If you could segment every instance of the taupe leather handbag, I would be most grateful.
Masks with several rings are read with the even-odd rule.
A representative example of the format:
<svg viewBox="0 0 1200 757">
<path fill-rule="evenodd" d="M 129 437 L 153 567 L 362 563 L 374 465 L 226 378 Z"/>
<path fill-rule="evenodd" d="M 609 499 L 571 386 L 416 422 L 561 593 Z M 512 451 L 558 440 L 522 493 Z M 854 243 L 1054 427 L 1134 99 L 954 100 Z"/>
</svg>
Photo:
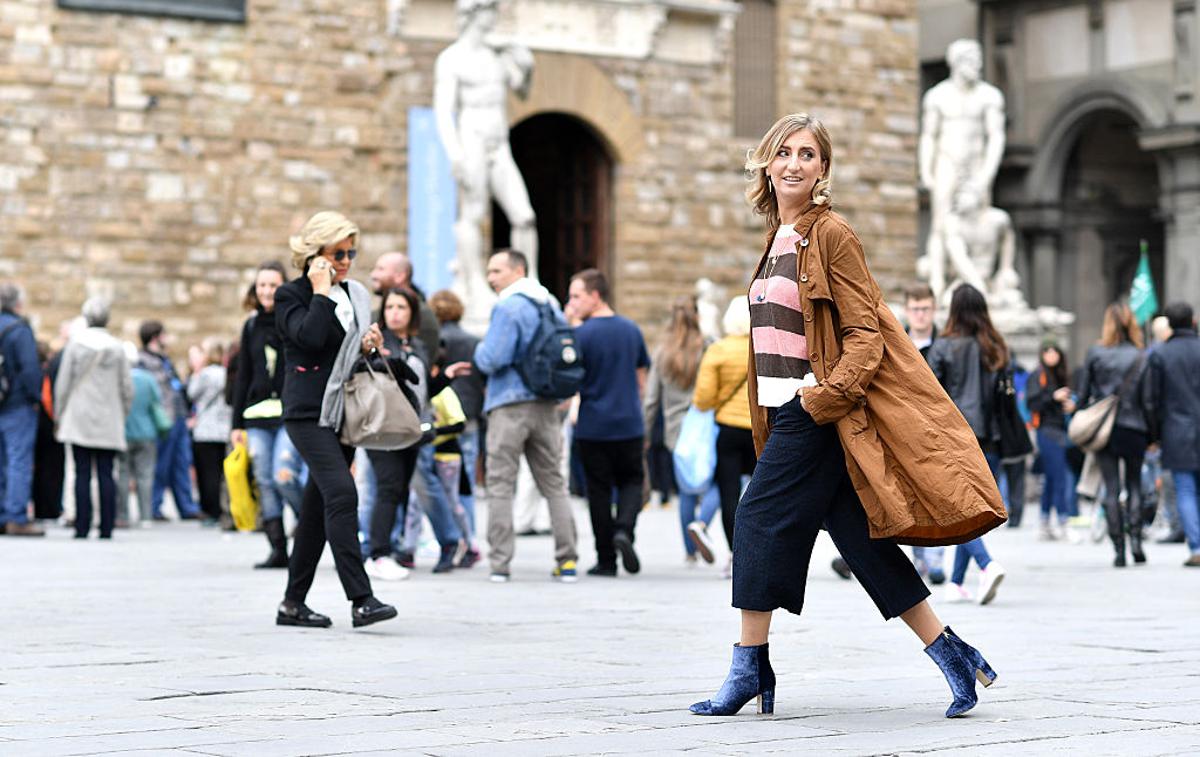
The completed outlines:
<svg viewBox="0 0 1200 757">
<path fill-rule="evenodd" d="M 388 361 L 384 359 L 385 372 L 374 371 L 369 360 L 364 361 L 368 370 L 353 374 L 344 384 L 344 415 L 340 438 L 343 444 L 371 450 L 393 450 L 404 449 L 417 443 L 423 436 L 419 417 L 401 388 Z"/>
<path fill-rule="evenodd" d="M 1075 412 L 1068 426 L 1068 436 L 1075 445 L 1088 452 L 1095 452 L 1107 447 L 1119 409 L 1120 397 L 1127 393 L 1135 379 L 1139 376 L 1145 355 L 1140 355 L 1123 379 L 1121 385 L 1115 393 L 1102 399 L 1083 409 Z"/>
</svg>

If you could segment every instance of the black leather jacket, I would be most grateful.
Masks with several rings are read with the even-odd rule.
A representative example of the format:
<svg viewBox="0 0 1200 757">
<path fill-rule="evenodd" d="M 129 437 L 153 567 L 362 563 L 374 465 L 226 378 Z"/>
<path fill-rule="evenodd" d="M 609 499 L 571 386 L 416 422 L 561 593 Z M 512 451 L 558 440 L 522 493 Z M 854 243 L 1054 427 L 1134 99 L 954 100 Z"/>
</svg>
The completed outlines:
<svg viewBox="0 0 1200 757">
<path fill-rule="evenodd" d="M 1152 381 L 1148 381 L 1148 363 L 1141 350 L 1131 343 L 1126 342 L 1115 346 L 1093 346 L 1087 354 L 1077 390 L 1078 406 L 1083 408 L 1118 392 L 1130 371 L 1137 370 L 1127 390 L 1120 395 L 1116 426 L 1154 436 Z"/>
<path fill-rule="evenodd" d="M 972 337 L 958 337 L 937 338 L 930 348 L 926 358 L 934 374 L 969 424 L 977 437 L 984 444 L 999 441 L 999 429 L 995 422 L 991 407 L 997 372 L 984 370 L 981 351 L 977 340 Z"/>
</svg>

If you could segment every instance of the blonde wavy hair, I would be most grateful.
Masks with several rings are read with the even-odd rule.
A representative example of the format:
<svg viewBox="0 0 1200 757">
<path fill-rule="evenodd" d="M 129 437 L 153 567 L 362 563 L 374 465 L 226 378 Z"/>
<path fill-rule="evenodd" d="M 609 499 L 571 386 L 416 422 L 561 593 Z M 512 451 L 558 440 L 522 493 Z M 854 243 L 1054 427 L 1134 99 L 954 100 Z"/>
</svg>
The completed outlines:
<svg viewBox="0 0 1200 757">
<path fill-rule="evenodd" d="M 291 251 L 291 264 L 297 269 L 303 271 L 314 256 L 319 255 L 324 248 L 351 237 L 355 238 L 356 245 L 360 229 L 344 215 L 335 211 L 323 211 L 315 214 L 307 221 L 297 234 L 288 238 Z"/>
<path fill-rule="evenodd" d="M 832 202 L 832 180 L 833 150 L 831 138 L 825 126 L 817 119 L 806 113 L 794 113 L 780 118 L 764 135 L 757 147 L 748 151 L 745 166 L 748 184 L 745 194 L 748 201 L 756 213 L 765 217 L 772 232 L 781 224 L 777 200 L 772 189 L 767 169 L 787 139 L 797 131 L 808 129 L 815 139 L 825 162 L 825 170 L 814 186 L 812 193 L 812 203 L 820 205 Z"/>
</svg>

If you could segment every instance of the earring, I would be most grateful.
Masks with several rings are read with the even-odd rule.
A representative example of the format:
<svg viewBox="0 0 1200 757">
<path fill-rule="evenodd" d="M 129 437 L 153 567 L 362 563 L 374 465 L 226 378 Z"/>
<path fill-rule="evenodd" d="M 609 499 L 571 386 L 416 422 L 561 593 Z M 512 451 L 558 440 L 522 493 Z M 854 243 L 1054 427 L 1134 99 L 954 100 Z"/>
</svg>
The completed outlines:
<svg viewBox="0 0 1200 757">
<path fill-rule="evenodd" d="M 769 193 L 773 193 L 773 183 L 769 178 L 767 179 L 768 191 Z"/>
</svg>

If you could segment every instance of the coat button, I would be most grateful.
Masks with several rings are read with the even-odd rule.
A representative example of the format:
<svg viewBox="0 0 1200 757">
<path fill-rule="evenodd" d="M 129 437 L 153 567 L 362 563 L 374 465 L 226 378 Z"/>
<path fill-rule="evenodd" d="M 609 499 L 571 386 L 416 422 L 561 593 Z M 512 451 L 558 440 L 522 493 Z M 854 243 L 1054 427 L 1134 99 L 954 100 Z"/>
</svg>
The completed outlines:
<svg viewBox="0 0 1200 757">
<path fill-rule="evenodd" d="M 806 237 L 802 239 L 800 244 L 802 248 L 803 248 L 807 247 L 809 243 L 808 239 Z"/>
<path fill-rule="evenodd" d="M 808 280 L 807 274 L 802 274 L 800 277 L 800 281 L 803 282 L 807 282 Z"/>
<path fill-rule="evenodd" d="M 819 355 L 814 353 L 811 353 L 809 357 L 811 363 L 812 362 L 819 362 Z"/>
<path fill-rule="evenodd" d="M 812 314 L 811 312 L 807 312 L 805 313 L 804 314 L 804 320 L 807 321 L 812 321 Z"/>
</svg>

